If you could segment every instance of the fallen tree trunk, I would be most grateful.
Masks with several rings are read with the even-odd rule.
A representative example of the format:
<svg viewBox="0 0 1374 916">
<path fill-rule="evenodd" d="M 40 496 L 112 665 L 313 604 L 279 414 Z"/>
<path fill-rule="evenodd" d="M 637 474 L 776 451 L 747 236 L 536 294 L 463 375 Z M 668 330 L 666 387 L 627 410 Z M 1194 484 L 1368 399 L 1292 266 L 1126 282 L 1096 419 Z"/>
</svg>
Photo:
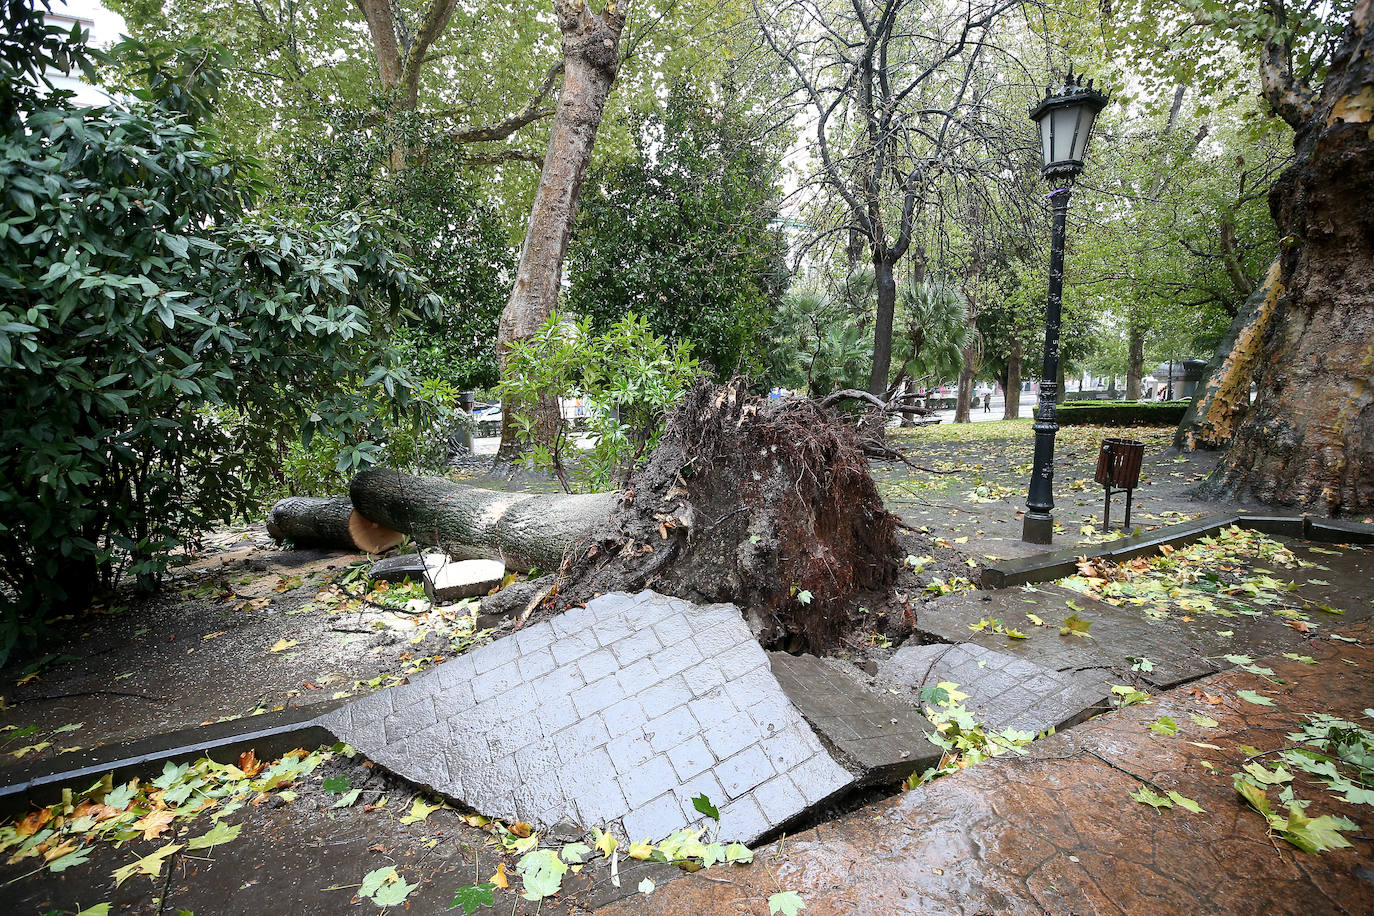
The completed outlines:
<svg viewBox="0 0 1374 916">
<path fill-rule="evenodd" d="M 323 547 L 357 550 L 372 554 L 381 553 L 399 544 L 404 537 L 399 531 L 375 523 L 358 513 L 348 498 L 331 498 L 292 497 L 278 501 L 268 513 L 265 526 L 268 534 L 278 542 L 287 541 L 298 547 Z"/>
<path fill-rule="evenodd" d="M 439 547 L 455 559 L 498 559 L 510 569 L 523 572 L 533 568 L 556 572 L 577 538 L 608 519 L 617 494 L 607 493 L 578 495 L 513 493 L 475 488 L 441 478 L 416 476 L 389 469 L 370 469 L 357 473 L 350 486 L 351 505 L 367 519 L 408 535 L 419 544 Z"/>
</svg>

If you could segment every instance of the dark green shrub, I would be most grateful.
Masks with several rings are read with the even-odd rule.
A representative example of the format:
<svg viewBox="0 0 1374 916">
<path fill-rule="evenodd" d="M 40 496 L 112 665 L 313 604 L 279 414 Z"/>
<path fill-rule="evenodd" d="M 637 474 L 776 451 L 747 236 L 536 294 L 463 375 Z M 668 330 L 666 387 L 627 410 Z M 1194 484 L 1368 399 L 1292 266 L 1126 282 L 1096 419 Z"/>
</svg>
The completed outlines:
<svg viewBox="0 0 1374 916">
<path fill-rule="evenodd" d="M 287 438 L 327 436 L 343 444 L 335 465 L 349 469 L 375 460 L 379 447 L 368 436 L 408 403 L 409 382 L 388 351 L 389 327 L 409 308 L 434 306 L 381 230 L 354 215 L 318 225 L 254 215 L 245 164 L 221 153 L 203 125 L 217 81 L 214 56 L 204 51 L 131 44 L 121 49 L 144 90 L 134 108 L 78 109 L 41 79 L 45 68 L 64 70 L 87 59 L 80 41 L 49 27 L 21 0 L 4 0 L 0 44 L 0 379 L 0 658 L 53 609 L 82 607 L 97 588 L 127 574 L 143 587 L 157 584 L 171 551 L 211 523 L 248 511 L 269 481 Z"/>
<path fill-rule="evenodd" d="M 1186 399 L 1162 402 L 1148 401 L 1088 401 L 1066 402 L 1058 406 L 1057 420 L 1060 425 L 1148 426 L 1175 426 L 1181 421 L 1189 403 Z"/>
</svg>

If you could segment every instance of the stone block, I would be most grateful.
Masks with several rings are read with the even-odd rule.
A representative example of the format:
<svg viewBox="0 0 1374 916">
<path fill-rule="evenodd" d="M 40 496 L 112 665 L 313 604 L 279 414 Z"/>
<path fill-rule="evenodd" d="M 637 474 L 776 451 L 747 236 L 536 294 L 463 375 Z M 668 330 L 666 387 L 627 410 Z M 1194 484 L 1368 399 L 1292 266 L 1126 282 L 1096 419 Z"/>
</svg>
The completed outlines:
<svg viewBox="0 0 1374 916">
<path fill-rule="evenodd" d="M 482 596 L 499 586 L 506 573 L 504 563 L 492 560 L 474 560 L 452 561 L 441 555 L 426 556 L 425 567 L 425 591 L 430 600 L 437 604 L 448 604 L 467 598 Z"/>
<path fill-rule="evenodd" d="M 905 645 L 880 666 L 876 680 L 882 685 L 904 690 L 909 704 L 921 706 L 921 688 L 934 687 L 942 682 L 953 682 L 969 697 L 962 703 L 978 720 L 996 731 L 1011 728 L 1036 733 L 1078 721 L 1107 707 L 1107 688 L 1102 684 L 1049 669 L 1034 662 L 974 644 Z M 940 752 L 927 742 L 937 760 Z M 921 760 L 922 769 L 929 761 Z"/>
<path fill-rule="evenodd" d="M 690 798 L 703 793 L 723 810 L 723 836 L 749 842 L 802 813 L 809 806 L 853 784 L 853 778 L 831 758 L 782 688 L 738 611 L 728 606 L 698 608 L 680 600 L 646 593 L 603 596 L 570 617 L 541 622 L 444 664 L 406 684 L 361 699 L 330 717 L 337 735 L 379 763 L 491 816 L 524 818 L 542 828 L 571 817 L 585 826 L 604 825 L 626 837 L 657 839 L 700 821 Z M 713 662 L 712 655 L 725 656 L 726 666 Z"/>
<path fill-rule="evenodd" d="M 772 669 L 787 696 L 811 726 L 844 755 L 844 764 L 866 784 L 894 783 L 906 778 L 913 770 L 926 768 L 938 761 L 942 751 L 927 739 L 935 727 L 907 702 L 867 686 L 858 671 L 845 663 L 834 663 L 811 656 L 796 656 L 776 652 L 768 654 Z M 783 729 L 778 735 L 778 743 L 801 741 L 795 730 Z"/>
</svg>

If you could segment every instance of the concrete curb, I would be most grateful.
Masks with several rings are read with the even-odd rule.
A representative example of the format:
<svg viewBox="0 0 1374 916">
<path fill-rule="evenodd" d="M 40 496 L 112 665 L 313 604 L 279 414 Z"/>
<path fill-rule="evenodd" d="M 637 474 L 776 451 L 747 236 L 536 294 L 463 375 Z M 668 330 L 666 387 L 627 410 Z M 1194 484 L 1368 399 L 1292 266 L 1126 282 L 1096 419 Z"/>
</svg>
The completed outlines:
<svg viewBox="0 0 1374 916">
<path fill-rule="evenodd" d="M 994 563 L 984 568 L 980 583 L 981 588 L 992 589 L 1048 581 L 1074 574 L 1079 558 L 1106 558 L 1117 562 L 1157 553 L 1163 545 L 1181 546 L 1218 533 L 1224 528 L 1235 525 L 1273 535 L 1296 537 L 1322 543 L 1374 544 L 1374 526 L 1349 521 L 1317 518 L 1309 516 L 1255 515 L 1245 513 L 1220 513 L 1206 516 L 1180 524 L 1157 529 L 1101 545 L 1095 550 L 1072 548 Z"/>
<path fill-rule="evenodd" d="M 348 702 L 341 700 L 290 708 L 282 711 L 186 729 L 89 749 L 39 761 L 0 775 L 8 783 L 0 787 L 0 817 L 60 800 L 62 788 L 81 789 L 111 772 L 117 785 L 137 776 L 143 777 L 159 772 L 165 762 L 185 762 L 211 753 L 222 762 L 235 762 L 241 753 L 254 748 L 260 759 L 269 760 L 297 747 L 311 748 L 338 742 L 336 736 L 318 722 L 322 716 Z"/>
</svg>

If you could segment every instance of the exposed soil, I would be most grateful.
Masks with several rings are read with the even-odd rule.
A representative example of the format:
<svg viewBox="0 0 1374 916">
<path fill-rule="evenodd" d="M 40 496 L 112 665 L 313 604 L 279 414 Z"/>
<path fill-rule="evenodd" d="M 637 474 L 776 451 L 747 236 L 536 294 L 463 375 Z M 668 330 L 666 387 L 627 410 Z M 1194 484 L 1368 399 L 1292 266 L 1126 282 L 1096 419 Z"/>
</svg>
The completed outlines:
<svg viewBox="0 0 1374 916">
<path fill-rule="evenodd" d="M 763 645 L 823 652 L 841 643 L 852 629 L 850 615 L 856 594 L 886 590 L 895 577 L 896 518 L 885 510 L 868 468 L 856 429 L 839 416 L 808 399 L 767 400 L 748 396 L 743 386 L 698 384 L 671 415 L 661 443 L 646 466 L 634 474 L 626 496 L 606 527 L 589 535 L 589 547 L 572 561 L 561 580 L 560 600 L 565 603 L 585 602 L 595 594 L 646 587 L 699 603 L 730 602 L 746 610 L 751 627 Z"/>
</svg>

